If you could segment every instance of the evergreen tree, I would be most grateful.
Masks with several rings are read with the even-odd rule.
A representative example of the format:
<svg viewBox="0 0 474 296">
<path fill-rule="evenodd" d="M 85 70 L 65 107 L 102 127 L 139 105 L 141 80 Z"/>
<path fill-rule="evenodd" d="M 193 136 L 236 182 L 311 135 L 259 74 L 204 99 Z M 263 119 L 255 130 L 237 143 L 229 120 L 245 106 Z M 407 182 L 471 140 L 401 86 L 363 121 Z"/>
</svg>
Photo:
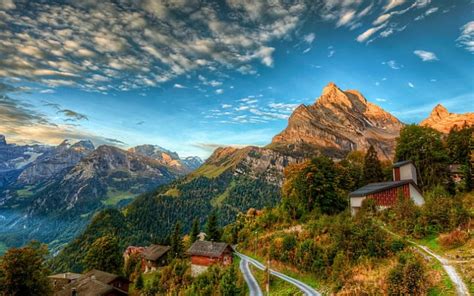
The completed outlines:
<svg viewBox="0 0 474 296">
<path fill-rule="evenodd" d="M 371 145 L 368 150 L 365 156 L 364 161 L 363 173 L 365 185 L 366 184 L 384 181 L 383 180 L 384 175 L 383 173 L 381 163 L 379 159 L 376 151 L 374 147 Z"/>
<path fill-rule="evenodd" d="M 195 218 L 193 221 L 190 234 L 190 239 L 191 243 L 194 243 L 197 239 L 198 234 L 199 236 L 200 231 L 200 227 L 198 218 Z"/>
<path fill-rule="evenodd" d="M 21 248 L 13 248 L 7 251 L 0 259 L 0 295 L 17 296 L 25 296 L 48 295 L 52 294 L 49 280 L 47 276 L 49 272 L 45 265 L 45 258 L 48 252 L 46 246 L 32 241 L 28 246 Z"/>
<path fill-rule="evenodd" d="M 123 263 L 123 259 L 120 246 L 116 237 L 111 235 L 106 235 L 95 240 L 90 247 L 83 261 L 86 268 L 88 270 L 96 269 L 112 273 L 120 273 Z"/>
<path fill-rule="evenodd" d="M 467 192 L 469 192 L 473 190 L 472 177 L 472 168 L 470 160 L 469 162 L 468 160 L 464 166 L 464 190 Z"/>
<path fill-rule="evenodd" d="M 449 177 L 448 170 L 448 165 L 449 161 L 447 151 L 441 139 L 441 133 L 431 128 L 418 126 L 413 124 L 404 127 L 400 132 L 400 136 L 397 141 L 396 152 L 396 161 L 410 160 L 414 163 L 418 173 L 418 185 L 424 190 L 435 187 L 435 185 L 442 184 L 446 186 Z"/>
<path fill-rule="evenodd" d="M 140 272 L 136 280 L 134 285 L 135 289 L 140 290 L 142 290 L 144 286 L 144 282 L 142 273 Z"/>
<path fill-rule="evenodd" d="M 217 214 L 214 210 L 208 217 L 206 228 L 207 240 L 212 241 L 219 241 L 221 236 L 221 232 L 218 225 L 218 218 Z"/>
<path fill-rule="evenodd" d="M 237 276 L 235 270 L 234 265 L 231 265 L 225 272 L 223 275 L 219 285 L 220 289 L 221 295 L 230 296 L 235 296 L 240 295 L 240 290 L 237 286 L 236 284 L 236 280 Z"/>
<path fill-rule="evenodd" d="M 184 254 L 184 247 L 182 238 L 182 234 L 181 223 L 178 221 L 175 225 L 173 232 L 170 239 L 170 251 L 169 253 L 172 258 L 183 258 Z"/>
<path fill-rule="evenodd" d="M 311 213 L 315 208 L 324 214 L 335 214 L 341 212 L 346 207 L 347 203 L 345 199 L 345 195 L 341 189 L 339 177 L 334 162 L 330 159 L 323 156 L 315 158 L 309 162 L 290 166 L 285 172 L 285 182 L 282 189 L 283 207 L 290 215 L 294 220 L 305 214 Z"/>
</svg>

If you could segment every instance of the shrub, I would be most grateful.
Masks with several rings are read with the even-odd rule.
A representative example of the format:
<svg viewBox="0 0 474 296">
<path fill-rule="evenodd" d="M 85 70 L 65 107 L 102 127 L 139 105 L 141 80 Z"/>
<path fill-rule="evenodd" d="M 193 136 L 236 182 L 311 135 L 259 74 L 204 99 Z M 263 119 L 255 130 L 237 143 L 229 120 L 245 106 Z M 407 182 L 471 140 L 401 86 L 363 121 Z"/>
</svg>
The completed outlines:
<svg viewBox="0 0 474 296">
<path fill-rule="evenodd" d="M 469 238 L 469 234 L 467 232 L 460 230 L 457 229 L 445 234 L 441 234 L 438 239 L 442 247 L 447 249 L 459 247 L 465 244 Z"/>
<path fill-rule="evenodd" d="M 409 253 L 401 253 L 398 259 L 398 263 L 389 273 L 387 281 L 388 283 L 387 287 L 389 295 L 426 295 L 428 288 L 428 284 L 429 282 L 426 273 L 426 268 L 421 258 L 415 254 Z"/>
</svg>

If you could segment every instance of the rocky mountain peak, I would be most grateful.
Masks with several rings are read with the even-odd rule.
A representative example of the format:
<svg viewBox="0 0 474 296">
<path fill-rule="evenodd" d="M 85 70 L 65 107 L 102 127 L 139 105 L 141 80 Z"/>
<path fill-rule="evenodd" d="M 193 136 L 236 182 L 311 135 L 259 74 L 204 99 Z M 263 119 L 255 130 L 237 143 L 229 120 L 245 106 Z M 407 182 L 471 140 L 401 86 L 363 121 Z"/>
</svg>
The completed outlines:
<svg viewBox="0 0 474 296">
<path fill-rule="evenodd" d="M 0 135 L 0 146 L 7 145 L 6 139 L 4 135 Z"/>
<path fill-rule="evenodd" d="M 274 138 L 270 147 L 275 147 L 286 150 L 298 150 L 299 152 L 318 151 L 333 157 L 342 157 L 351 150 L 367 150 L 370 145 L 374 145 L 381 159 L 391 159 L 394 153 L 395 141 L 403 124 L 395 117 L 378 106 L 371 103 L 357 90 L 342 90 L 332 81 L 323 90 L 321 95 L 312 106 L 300 105 L 289 118 L 288 127 Z"/>
<path fill-rule="evenodd" d="M 446 117 L 450 115 L 450 114 L 447 109 L 443 105 L 439 104 L 437 104 L 432 111 L 430 115 L 430 117 L 435 118 L 441 119 Z"/>
<path fill-rule="evenodd" d="M 474 113 L 471 112 L 462 114 L 450 113 L 443 105 L 439 104 L 434 107 L 434 108 L 428 117 L 420 123 L 421 126 L 425 126 L 433 128 L 444 133 L 448 133 L 456 124 L 459 128 L 465 124 L 470 125 L 474 125 Z"/>
<path fill-rule="evenodd" d="M 72 145 L 71 148 L 76 149 L 80 149 L 87 150 L 91 151 L 95 149 L 94 144 L 89 140 L 81 140 Z"/>
</svg>

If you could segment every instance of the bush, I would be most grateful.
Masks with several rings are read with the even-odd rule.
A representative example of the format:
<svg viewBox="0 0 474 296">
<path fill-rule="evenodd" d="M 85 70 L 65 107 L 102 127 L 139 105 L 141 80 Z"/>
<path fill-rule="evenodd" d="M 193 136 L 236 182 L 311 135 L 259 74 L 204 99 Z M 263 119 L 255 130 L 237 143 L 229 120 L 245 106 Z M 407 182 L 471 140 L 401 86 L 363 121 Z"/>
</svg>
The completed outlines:
<svg viewBox="0 0 474 296">
<path fill-rule="evenodd" d="M 445 234 L 441 234 L 438 239 L 438 240 L 442 247 L 447 249 L 459 247 L 465 244 L 469 238 L 469 234 L 467 232 L 460 230 L 457 229 Z"/>
<path fill-rule="evenodd" d="M 388 283 L 388 295 L 426 295 L 428 289 L 429 283 L 426 273 L 426 268 L 421 258 L 415 254 L 409 253 L 402 253 L 398 259 L 398 263 L 389 273 L 387 281 Z"/>
</svg>

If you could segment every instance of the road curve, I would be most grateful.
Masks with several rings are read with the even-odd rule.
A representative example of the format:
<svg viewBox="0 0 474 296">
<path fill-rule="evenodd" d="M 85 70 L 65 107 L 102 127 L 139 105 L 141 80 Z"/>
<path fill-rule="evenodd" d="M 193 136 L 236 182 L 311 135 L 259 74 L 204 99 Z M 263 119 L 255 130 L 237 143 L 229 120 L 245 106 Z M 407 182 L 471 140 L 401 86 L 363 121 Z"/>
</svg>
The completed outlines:
<svg viewBox="0 0 474 296">
<path fill-rule="evenodd" d="M 321 296 L 321 294 L 315 290 L 315 289 L 304 283 L 300 281 L 283 274 L 274 270 L 270 269 L 270 273 L 275 276 L 281 279 L 290 283 L 300 289 L 305 295 L 312 296 Z M 242 254 L 236 251 L 235 254 L 241 258 L 243 262 L 244 260 L 252 264 L 256 267 L 261 270 L 265 270 L 265 265 L 264 265 L 258 261 L 252 258 Z"/>
<path fill-rule="evenodd" d="M 249 289 L 250 295 L 251 296 L 263 296 L 263 294 L 261 290 L 259 285 L 251 272 L 249 266 L 249 261 L 246 259 L 241 257 L 240 265 L 240 269 L 243 275 Z"/>
</svg>

